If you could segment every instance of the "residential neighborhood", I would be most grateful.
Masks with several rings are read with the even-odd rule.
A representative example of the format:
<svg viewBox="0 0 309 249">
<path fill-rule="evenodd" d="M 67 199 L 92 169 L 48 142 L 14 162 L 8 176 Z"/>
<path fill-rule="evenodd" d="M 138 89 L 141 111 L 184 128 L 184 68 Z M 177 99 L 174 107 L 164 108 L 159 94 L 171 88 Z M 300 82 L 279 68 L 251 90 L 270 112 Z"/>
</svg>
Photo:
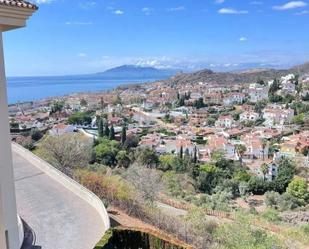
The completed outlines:
<svg viewBox="0 0 309 249">
<path fill-rule="evenodd" d="M 307 119 L 298 112 L 297 104 L 299 100 L 308 89 L 307 78 L 296 79 L 296 75 L 288 75 L 267 83 L 249 83 L 245 85 L 235 85 L 231 89 L 223 85 L 201 82 L 197 85 L 188 84 L 177 86 L 169 86 L 160 82 L 128 88 L 107 93 L 85 94 L 76 94 L 69 96 L 13 105 L 9 106 L 11 127 L 14 140 L 29 143 L 29 139 L 21 138 L 28 132 L 35 130 L 55 136 L 59 136 L 69 133 L 83 132 L 97 138 L 98 122 L 101 116 L 115 131 L 116 139 L 120 140 L 121 127 L 126 127 L 128 134 L 139 137 L 139 147 L 143 148 L 147 147 L 155 150 L 159 155 L 170 154 L 176 155 L 185 150 L 192 156 L 195 150 L 198 161 L 205 162 L 210 161 L 212 152 L 221 151 L 228 159 L 237 160 L 243 156 L 243 164 L 247 166 L 251 174 L 261 177 L 260 168 L 266 161 L 271 167 L 271 172 L 276 172 L 276 156 L 301 157 L 304 163 L 308 165 L 309 133 L 302 130 L 301 125 L 306 124 Z M 242 145 L 247 149 L 240 155 L 237 151 L 237 145 Z M 281 97 L 281 101 L 270 101 L 272 93 Z M 271 92 L 274 82 L 280 82 L 273 93 Z M 283 99 L 293 93 L 293 99 Z M 301 90 L 296 91 L 300 84 L 302 84 Z"/>
</svg>

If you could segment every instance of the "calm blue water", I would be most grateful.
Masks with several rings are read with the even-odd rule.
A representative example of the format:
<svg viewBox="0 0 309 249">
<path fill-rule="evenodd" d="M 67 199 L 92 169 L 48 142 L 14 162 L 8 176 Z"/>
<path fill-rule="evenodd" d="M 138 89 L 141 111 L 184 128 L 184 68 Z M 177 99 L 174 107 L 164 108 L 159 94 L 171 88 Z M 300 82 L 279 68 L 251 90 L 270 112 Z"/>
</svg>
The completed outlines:
<svg viewBox="0 0 309 249">
<path fill-rule="evenodd" d="M 8 100 L 10 104 L 20 102 L 27 101 L 36 100 L 48 97 L 61 96 L 73 93 L 84 92 L 93 92 L 105 90 L 110 90 L 115 88 L 120 85 L 129 84 L 143 83 L 153 81 L 158 79 L 131 79 L 127 80 L 123 79 L 106 79 L 99 75 L 86 75 L 82 76 L 41 77 L 8 77 Z"/>
</svg>

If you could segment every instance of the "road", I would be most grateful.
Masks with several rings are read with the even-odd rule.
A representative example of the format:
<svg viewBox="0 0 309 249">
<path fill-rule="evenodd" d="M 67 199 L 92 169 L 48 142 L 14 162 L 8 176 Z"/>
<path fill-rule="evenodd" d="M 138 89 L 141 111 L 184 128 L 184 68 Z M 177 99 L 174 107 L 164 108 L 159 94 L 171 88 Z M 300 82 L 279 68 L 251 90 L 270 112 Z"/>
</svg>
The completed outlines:
<svg viewBox="0 0 309 249">
<path fill-rule="evenodd" d="M 36 236 L 36 249 L 40 248 L 45 249 L 92 249 L 102 236 L 104 229 L 104 224 L 96 210 L 86 202 L 44 173 L 26 160 L 20 155 L 13 151 L 13 159 L 15 178 L 16 189 L 17 207 L 19 215 L 24 219 L 33 230 Z"/>
<path fill-rule="evenodd" d="M 183 216 L 187 215 L 188 211 L 176 208 L 166 204 L 159 202 L 156 203 L 156 204 L 159 209 L 165 213 L 172 216 Z"/>
</svg>

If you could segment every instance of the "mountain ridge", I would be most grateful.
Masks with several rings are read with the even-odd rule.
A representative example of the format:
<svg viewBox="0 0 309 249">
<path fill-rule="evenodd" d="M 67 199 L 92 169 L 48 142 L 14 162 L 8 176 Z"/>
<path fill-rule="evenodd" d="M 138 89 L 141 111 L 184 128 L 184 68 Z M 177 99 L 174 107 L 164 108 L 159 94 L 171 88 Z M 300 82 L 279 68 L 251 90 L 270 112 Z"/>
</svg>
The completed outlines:
<svg viewBox="0 0 309 249">
<path fill-rule="evenodd" d="M 231 85 L 236 84 L 257 82 L 257 80 L 261 79 L 266 81 L 281 77 L 291 73 L 296 74 L 302 75 L 309 74 L 309 62 L 303 64 L 292 67 L 288 69 L 264 69 L 260 68 L 244 70 L 239 72 L 215 72 L 209 69 L 205 69 L 201 70 L 191 73 L 185 73 L 179 74 L 165 81 L 166 83 L 171 84 L 180 84 L 206 82 L 210 83 L 225 84 L 229 84 Z"/>
<path fill-rule="evenodd" d="M 107 78 L 117 78 L 115 79 L 122 78 L 143 78 L 147 79 L 152 78 L 167 78 L 171 77 L 176 74 L 177 74 L 178 70 L 176 69 L 160 69 L 152 67 L 145 67 L 133 65 L 123 65 L 117 67 L 106 70 L 107 71 L 97 73 L 98 75 L 103 76 Z"/>
</svg>

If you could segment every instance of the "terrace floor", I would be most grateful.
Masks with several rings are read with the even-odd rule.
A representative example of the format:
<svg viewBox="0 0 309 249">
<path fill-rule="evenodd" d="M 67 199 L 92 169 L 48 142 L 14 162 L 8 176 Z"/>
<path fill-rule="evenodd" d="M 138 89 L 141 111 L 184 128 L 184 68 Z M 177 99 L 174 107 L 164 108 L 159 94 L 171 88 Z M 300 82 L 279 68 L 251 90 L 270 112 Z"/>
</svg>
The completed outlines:
<svg viewBox="0 0 309 249">
<path fill-rule="evenodd" d="M 17 205 L 19 215 L 24 219 L 34 232 L 35 236 L 35 245 L 31 248 L 40 249 L 92 249 L 97 242 L 101 239 L 104 229 L 104 224 L 96 210 L 86 202 L 44 173 L 34 165 L 29 162 L 22 156 L 13 151 L 13 159 L 15 178 Z"/>
</svg>

